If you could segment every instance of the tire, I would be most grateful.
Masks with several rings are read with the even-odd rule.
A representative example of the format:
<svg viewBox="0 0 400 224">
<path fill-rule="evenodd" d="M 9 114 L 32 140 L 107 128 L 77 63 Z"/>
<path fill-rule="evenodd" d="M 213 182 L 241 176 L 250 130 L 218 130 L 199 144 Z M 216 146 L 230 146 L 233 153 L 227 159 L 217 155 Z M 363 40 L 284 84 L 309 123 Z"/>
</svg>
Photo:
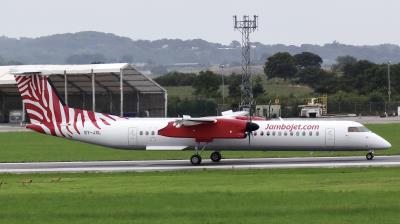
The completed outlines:
<svg viewBox="0 0 400 224">
<path fill-rule="evenodd" d="M 372 160 L 374 157 L 373 153 L 367 153 L 366 156 L 367 161 L 368 160 Z"/>
<path fill-rule="evenodd" d="M 200 155 L 192 155 L 190 159 L 191 164 L 194 165 L 200 165 L 202 160 Z"/>
<path fill-rule="evenodd" d="M 214 162 L 219 162 L 222 158 L 222 157 L 220 152 L 213 152 L 212 154 L 211 152 L 210 159 Z"/>
</svg>

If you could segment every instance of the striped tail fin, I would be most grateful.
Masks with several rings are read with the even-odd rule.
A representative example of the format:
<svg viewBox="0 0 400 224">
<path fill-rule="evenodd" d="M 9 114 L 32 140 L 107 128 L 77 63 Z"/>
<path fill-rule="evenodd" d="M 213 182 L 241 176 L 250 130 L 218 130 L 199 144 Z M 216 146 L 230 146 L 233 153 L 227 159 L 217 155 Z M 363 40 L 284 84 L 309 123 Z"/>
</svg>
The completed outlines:
<svg viewBox="0 0 400 224">
<path fill-rule="evenodd" d="M 17 87 L 20 93 L 28 115 L 31 122 L 27 127 L 41 133 L 55 135 L 53 136 L 67 137 L 71 138 L 75 135 L 80 135 L 86 125 L 98 130 L 107 125 L 109 125 L 120 118 L 112 115 L 77 109 L 70 108 L 61 101 L 55 89 L 54 89 L 46 76 L 35 74 L 30 75 L 16 75 L 15 79 L 17 83 Z"/>
</svg>

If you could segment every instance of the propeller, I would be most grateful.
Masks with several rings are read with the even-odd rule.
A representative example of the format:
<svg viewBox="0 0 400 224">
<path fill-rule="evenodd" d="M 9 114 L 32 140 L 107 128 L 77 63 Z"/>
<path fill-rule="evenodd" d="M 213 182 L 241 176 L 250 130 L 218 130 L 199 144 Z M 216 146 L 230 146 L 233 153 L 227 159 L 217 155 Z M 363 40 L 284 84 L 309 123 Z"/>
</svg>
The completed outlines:
<svg viewBox="0 0 400 224">
<path fill-rule="evenodd" d="M 251 142 L 251 136 L 253 131 L 255 131 L 259 129 L 259 125 L 255 123 L 252 122 L 252 113 L 251 115 L 252 106 L 250 105 L 248 116 L 248 121 L 246 123 L 246 134 L 248 138 L 249 146 Z"/>
</svg>

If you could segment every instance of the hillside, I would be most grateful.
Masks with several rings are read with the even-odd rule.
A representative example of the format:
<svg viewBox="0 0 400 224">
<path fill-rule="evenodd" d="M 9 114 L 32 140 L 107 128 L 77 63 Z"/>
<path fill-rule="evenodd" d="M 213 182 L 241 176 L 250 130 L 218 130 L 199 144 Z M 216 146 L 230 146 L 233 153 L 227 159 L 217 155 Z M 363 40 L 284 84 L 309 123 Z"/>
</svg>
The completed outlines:
<svg viewBox="0 0 400 224">
<path fill-rule="evenodd" d="M 142 40 L 134 40 L 108 33 L 85 31 L 83 32 L 58 34 L 36 38 L 11 38 L 4 36 L 0 37 L 0 64 L 4 64 L 10 61 L 19 61 L 26 64 L 83 63 L 90 63 L 94 61 L 109 62 L 130 62 L 169 65 L 180 63 L 197 63 L 201 66 L 227 63 L 236 65 L 240 63 L 240 42 L 234 41 L 229 45 L 208 42 L 200 39 L 189 40 L 171 39 L 162 39 L 154 41 Z M 342 44 L 335 42 L 323 45 L 304 44 L 300 46 L 289 46 L 280 44 L 268 45 L 256 42 L 252 44 L 253 64 L 263 64 L 268 56 L 280 51 L 285 51 L 295 54 L 306 50 L 320 55 L 324 60 L 324 64 L 332 64 L 337 56 L 350 55 L 360 59 L 365 59 L 379 63 L 389 61 L 400 62 L 400 46 L 388 44 L 369 46 L 355 46 Z"/>
</svg>

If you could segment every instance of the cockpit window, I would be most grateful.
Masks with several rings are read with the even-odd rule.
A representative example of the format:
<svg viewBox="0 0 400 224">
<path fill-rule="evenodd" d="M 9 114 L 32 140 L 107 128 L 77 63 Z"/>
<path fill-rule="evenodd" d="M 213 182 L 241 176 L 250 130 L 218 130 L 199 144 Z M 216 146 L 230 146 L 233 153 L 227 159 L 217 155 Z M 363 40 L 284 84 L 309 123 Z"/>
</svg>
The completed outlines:
<svg viewBox="0 0 400 224">
<path fill-rule="evenodd" d="M 371 131 L 364 126 L 359 126 L 357 127 L 348 127 L 348 132 L 368 132 Z"/>
</svg>

